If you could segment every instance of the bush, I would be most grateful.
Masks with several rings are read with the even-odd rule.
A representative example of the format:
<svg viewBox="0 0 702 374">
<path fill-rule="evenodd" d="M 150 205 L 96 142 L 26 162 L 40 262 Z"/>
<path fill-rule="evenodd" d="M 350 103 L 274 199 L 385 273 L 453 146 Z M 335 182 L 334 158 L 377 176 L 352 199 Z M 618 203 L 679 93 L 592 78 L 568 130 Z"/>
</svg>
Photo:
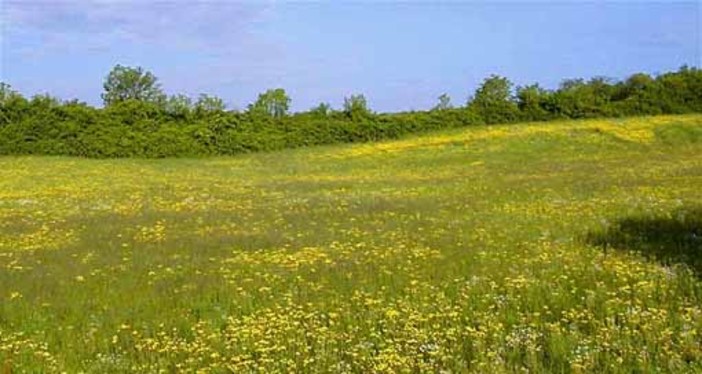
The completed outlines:
<svg viewBox="0 0 702 374">
<path fill-rule="evenodd" d="M 344 111 L 333 111 L 325 104 L 306 113 L 272 115 L 253 110 L 245 113 L 227 112 L 221 99 L 202 95 L 195 107 L 187 97 L 176 96 L 164 101 L 127 99 L 117 101 L 103 109 L 97 109 L 76 101 L 62 103 L 47 95 L 40 95 L 28 100 L 4 84 L 0 84 L 0 154 L 64 155 L 97 158 L 120 157 L 160 157 L 226 155 L 325 144 L 374 141 L 399 138 L 408 134 L 475 125 L 572 118 L 702 112 L 702 69 L 683 67 L 679 71 L 667 73 L 654 78 L 645 74 L 635 74 L 623 82 L 614 82 L 598 77 L 587 82 L 577 79 L 564 81 L 559 89 L 551 92 L 536 85 L 516 88 L 516 95 L 512 95 L 512 84 L 505 78 L 493 76 L 485 80 L 472 101 L 464 108 L 443 107 L 429 111 L 377 114 L 369 110 L 364 95 L 353 95 L 346 98 Z M 663 138 L 682 137 L 697 142 L 701 135 L 690 129 L 673 129 L 658 135 Z"/>
</svg>

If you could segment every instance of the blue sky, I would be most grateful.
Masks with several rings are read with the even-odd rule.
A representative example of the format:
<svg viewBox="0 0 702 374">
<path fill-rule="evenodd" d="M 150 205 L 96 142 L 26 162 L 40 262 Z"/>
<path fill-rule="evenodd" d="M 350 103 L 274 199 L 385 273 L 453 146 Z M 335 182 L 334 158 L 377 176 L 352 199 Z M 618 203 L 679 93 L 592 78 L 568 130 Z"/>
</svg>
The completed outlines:
<svg viewBox="0 0 702 374">
<path fill-rule="evenodd" d="M 441 93 L 448 93 L 455 104 L 462 104 L 484 78 L 493 73 L 506 76 L 518 85 L 539 82 L 553 88 L 564 78 L 603 76 L 621 79 L 634 72 L 656 73 L 674 70 L 684 64 L 702 66 L 702 2 L 513 1 L 509 2 L 300 2 L 166 1 L 73 1 L 1 0 L 0 79 L 26 95 L 47 92 L 64 99 L 76 98 L 99 106 L 103 79 L 115 63 L 141 66 L 157 75 L 166 93 L 214 94 L 223 98 L 230 108 L 243 109 L 267 88 L 283 87 L 291 95 L 293 110 L 305 110 L 323 101 L 339 108 L 345 95 L 365 93 L 372 110 L 393 111 L 431 108 Z"/>
</svg>

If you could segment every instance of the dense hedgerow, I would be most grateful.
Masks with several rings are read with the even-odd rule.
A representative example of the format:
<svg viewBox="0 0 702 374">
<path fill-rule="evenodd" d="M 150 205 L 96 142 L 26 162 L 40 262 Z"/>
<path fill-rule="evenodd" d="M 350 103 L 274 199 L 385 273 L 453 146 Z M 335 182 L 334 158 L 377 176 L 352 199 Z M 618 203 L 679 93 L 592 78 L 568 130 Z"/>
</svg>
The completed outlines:
<svg viewBox="0 0 702 374">
<path fill-rule="evenodd" d="M 3 83 L 0 88 L 0 154 L 25 154 L 64 155 L 98 158 L 125 157 L 159 157 L 225 155 L 325 144 L 395 139 L 407 134 L 474 125 L 531 121 L 702 112 L 702 69 L 683 67 L 677 71 L 653 77 L 645 74 L 635 74 L 623 81 L 616 82 L 603 78 L 565 80 L 557 90 L 547 90 L 535 85 L 514 88 L 506 78 L 495 76 L 488 77 L 465 107 L 451 108 L 445 95 L 440 106 L 428 111 L 376 114 L 367 109 L 365 98 L 360 94 L 347 98 L 344 111 L 332 111 L 326 103 L 307 112 L 286 115 L 289 100 L 282 89 L 270 90 L 259 97 L 259 102 L 250 105 L 246 112 L 225 111 L 222 100 L 203 94 L 195 105 L 186 97 L 179 95 L 169 98 L 156 95 L 157 99 L 147 101 L 142 99 L 111 100 L 104 108 L 96 108 L 76 101 L 62 102 L 48 95 L 38 95 L 28 100 Z"/>
</svg>

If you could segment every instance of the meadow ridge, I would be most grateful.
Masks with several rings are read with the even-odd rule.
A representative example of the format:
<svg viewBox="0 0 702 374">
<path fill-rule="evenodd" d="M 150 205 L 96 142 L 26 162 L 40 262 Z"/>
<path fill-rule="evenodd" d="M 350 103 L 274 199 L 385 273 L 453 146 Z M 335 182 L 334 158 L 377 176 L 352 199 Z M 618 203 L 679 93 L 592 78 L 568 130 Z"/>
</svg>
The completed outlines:
<svg viewBox="0 0 702 374">
<path fill-rule="evenodd" d="M 702 372 L 702 114 L 480 126 L 450 130 L 386 142 L 324 146 L 227 157 L 180 159 L 129 159 L 101 160 L 61 157 L 0 157 L 0 373 L 29 372 L 308 372 L 369 373 L 436 372 L 562 372 L 567 373 Z"/>
</svg>

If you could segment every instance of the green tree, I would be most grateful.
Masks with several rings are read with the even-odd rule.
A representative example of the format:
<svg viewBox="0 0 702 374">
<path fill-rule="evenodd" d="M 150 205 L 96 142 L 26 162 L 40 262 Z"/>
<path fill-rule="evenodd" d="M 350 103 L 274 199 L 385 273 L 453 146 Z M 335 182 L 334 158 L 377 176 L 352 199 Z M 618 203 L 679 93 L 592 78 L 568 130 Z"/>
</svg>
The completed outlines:
<svg viewBox="0 0 702 374">
<path fill-rule="evenodd" d="M 287 114 L 291 100 L 287 95 L 284 89 L 280 88 L 275 89 L 270 89 L 263 93 L 259 94 L 257 101 L 254 103 L 249 105 L 249 113 L 266 115 L 275 118 L 281 118 Z"/>
<path fill-rule="evenodd" d="M 198 115 L 207 114 L 220 113 L 226 111 L 226 106 L 223 100 L 217 96 L 213 96 L 205 94 L 200 94 L 196 103 L 195 104 L 195 111 Z"/>
<path fill-rule="evenodd" d="M 140 67 L 135 68 L 124 66 L 117 64 L 110 72 L 106 78 L 103 85 L 104 89 L 102 96 L 104 103 L 107 106 L 120 102 L 131 100 L 154 103 L 160 103 L 164 101 L 165 97 L 161 89 L 157 79 L 151 72 L 145 71 Z"/>
<path fill-rule="evenodd" d="M 35 95 L 31 98 L 30 104 L 34 107 L 45 109 L 57 108 L 61 105 L 61 101 L 58 98 L 54 97 L 47 93 L 43 94 L 39 94 Z"/>
<path fill-rule="evenodd" d="M 360 94 L 355 94 L 344 98 L 344 114 L 353 120 L 354 120 L 369 116 L 372 113 L 368 107 L 367 101 L 364 95 Z"/>
<path fill-rule="evenodd" d="M 657 114 L 661 113 L 660 87 L 657 81 L 649 75 L 644 73 L 638 73 L 632 75 L 624 81 L 613 85 L 611 98 L 613 107 L 615 108 L 617 114 L 621 115 L 638 114 Z"/>
<path fill-rule="evenodd" d="M 14 91 L 10 85 L 4 82 L 0 82 L 0 106 L 4 106 L 9 100 L 18 94 Z"/>
<path fill-rule="evenodd" d="M 468 104 L 469 108 L 475 110 L 482 118 L 487 123 L 512 122 L 518 118 L 519 113 L 517 105 L 512 99 L 511 92 L 513 84 L 506 78 L 494 74 L 484 80 L 480 87 L 477 89 L 473 98 Z"/>
<path fill-rule="evenodd" d="M 169 97 L 165 102 L 165 109 L 166 113 L 173 117 L 183 119 L 187 119 L 191 113 L 193 108 L 193 104 L 191 98 L 185 95 L 177 94 Z"/>
<path fill-rule="evenodd" d="M 542 88 L 537 84 L 533 84 L 526 86 L 518 87 L 516 90 L 517 105 L 522 114 L 522 119 L 535 121 L 549 119 L 549 112 L 543 107 L 546 105 L 550 92 Z"/>
<path fill-rule="evenodd" d="M 19 122 L 29 111 L 29 101 L 16 91 L 12 89 L 10 85 L 0 81 L 0 124 L 3 124 L 15 122 Z"/>
<path fill-rule="evenodd" d="M 309 112 L 311 114 L 318 117 L 327 117 L 331 112 L 331 108 L 330 104 L 322 102 L 318 105 L 317 106 L 310 109 Z"/>
<path fill-rule="evenodd" d="M 510 101 L 511 91 L 513 85 L 507 78 L 496 75 L 491 75 L 490 77 L 486 78 L 476 92 L 472 101 L 473 104 L 485 106 L 490 106 L 502 104 Z"/>
<path fill-rule="evenodd" d="M 630 97 L 634 97 L 639 96 L 655 88 L 656 84 L 656 80 L 648 74 L 642 73 L 637 73 L 630 76 L 621 86 L 620 95 L 619 99 L 626 99 Z"/>
<path fill-rule="evenodd" d="M 553 110 L 561 116 L 569 118 L 589 118 L 611 114 L 611 110 L 609 103 L 615 92 L 608 78 L 596 77 L 587 82 L 582 79 L 567 79 L 562 81 L 559 89 L 553 94 Z"/>
<path fill-rule="evenodd" d="M 451 100 L 449 95 L 445 93 L 442 93 L 438 98 L 439 102 L 438 103 L 434 108 L 434 110 L 445 110 L 450 109 L 453 107 L 451 103 Z"/>
<path fill-rule="evenodd" d="M 670 72 L 658 76 L 656 80 L 660 92 L 655 95 L 664 111 L 671 113 L 684 113 L 702 110 L 702 73 L 702 69 L 691 67 L 684 65 L 676 72 Z"/>
</svg>

